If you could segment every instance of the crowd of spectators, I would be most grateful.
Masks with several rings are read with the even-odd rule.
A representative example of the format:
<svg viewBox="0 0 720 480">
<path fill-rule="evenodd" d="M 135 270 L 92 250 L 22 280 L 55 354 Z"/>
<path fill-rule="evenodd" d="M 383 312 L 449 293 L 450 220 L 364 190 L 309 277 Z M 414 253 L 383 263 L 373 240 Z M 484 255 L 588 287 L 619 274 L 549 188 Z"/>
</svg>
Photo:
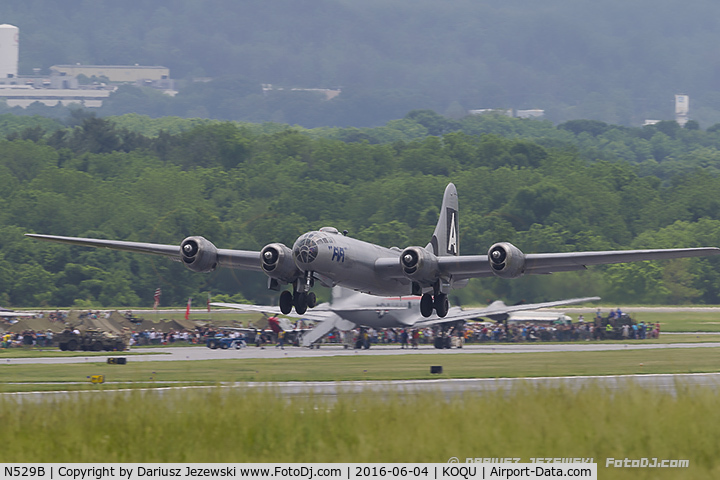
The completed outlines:
<svg viewBox="0 0 720 480">
<path fill-rule="evenodd" d="M 35 332 L 31 330 L 27 330 L 19 333 L 13 333 L 7 332 L 2 335 L 0 344 L 0 348 L 21 347 L 30 347 L 34 346 L 41 347 L 48 347 L 53 346 L 54 333 L 50 330 L 43 332 Z"/>
<path fill-rule="evenodd" d="M 411 349 L 434 343 L 438 337 L 452 337 L 455 345 L 465 343 L 574 341 L 640 339 L 659 338 L 661 324 L 637 323 L 618 309 L 612 311 L 604 318 L 599 310 L 593 320 L 586 322 L 581 314 L 576 322 L 571 322 L 552 324 L 471 322 L 447 332 L 443 332 L 437 328 L 403 329 L 356 329 L 348 332 L 332 331 L 321 342 L 340 344 L 354 348 L 367 348 L 371 345 L 397 345 L 401 348 Z M 246 335 L 236 330 L 210 326 L 206 327 L 199 326 L 193 330 L 173 330 L 165 332 L 154 329 L 128 332 L 128 345 L 133 346 L 174 345 L 205 345 L 208 339 L 218 336 L 238 337 Z M 51 331 L 39 332 L 28 330 L 21 333 L 7 333 L 2 336 L 1 348 L 20 346 L 52 347 L 55 334 Z M 298 344 L 299 336 L 284 336 L 281 343 L 275 333 L 257 331 L 249 334 L 247 341 L 259 347 L 274 344 Z M 57 312 L 49 315 L 56 321 L 63 319 L 63 312 Z M 85 315 L 99 315 L 99 312 L 89 312 Z"/>
<path fill-rule="evenodd" d="M 619 340 L 660 338 L 660 323 L 635 322 L 619 309 L 610 311 L 608 317 L 603 317 L 599 310 L 593 320 L 586 322 L 582 314 L 576 322 L 554 323 L 545 324 L 529 322 L 523 323 L 503 323 L 481 322 L 468 323 L 459 330 L 454 330 L 448 334 L 462 340 L 462 343 L 513 342 L 541 342 L 556 341 L 563 342 L 601 340 Z M 397 344 L 402 348 L 416 348 L 422 344 L 433 344 L 437 335 L 446 335 L 435 329 L 429 327 L 421 329 L 357 329 L 350 332 L 335 332 L 328 334 L 324 341 L 328 343 L 341 343 L 359 348 L 367 348 L 367 344 Z"/>
</svg>

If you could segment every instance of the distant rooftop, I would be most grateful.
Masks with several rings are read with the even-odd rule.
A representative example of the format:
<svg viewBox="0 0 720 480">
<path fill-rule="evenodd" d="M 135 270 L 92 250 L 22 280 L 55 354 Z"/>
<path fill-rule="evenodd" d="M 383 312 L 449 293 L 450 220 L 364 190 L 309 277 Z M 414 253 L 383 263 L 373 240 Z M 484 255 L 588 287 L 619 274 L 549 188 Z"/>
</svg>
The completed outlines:
<svg viewBox="0 0 720 480">
<path fill-rule="evenodd" d="M 168 67 L 158 66 L 122 65 L 86 65 L 76 64 L 74 65 L 55 65 L 49 68 L 52 71 L 57 72 L 63 75 L 76 76 L 83 75 L 89 78 L 96 77 L 105 77 L 112 82 L 133 82 L 149 80 L 154 81 L 169 79 L 170 73 Z"/>
<path fill-rule="evenodd" d="M 66 65 L 55 65 L 50 67 L 50 69 L 71 68 L 78 68 L 101 69 L 120 69 L 124 70 L 133 69 L 161 69 L 168 70 L 168 68 L 163 66 L 152 66 L 130 65 L 95 65 L 73 64 Z"/>
</svg>

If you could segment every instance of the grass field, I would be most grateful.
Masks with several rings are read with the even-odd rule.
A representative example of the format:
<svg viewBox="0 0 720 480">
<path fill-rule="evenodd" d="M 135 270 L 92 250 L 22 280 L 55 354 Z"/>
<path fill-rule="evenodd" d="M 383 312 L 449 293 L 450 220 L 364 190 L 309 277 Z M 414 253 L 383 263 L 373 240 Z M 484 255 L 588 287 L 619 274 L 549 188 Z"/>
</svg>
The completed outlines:
<svg viewBox="0 0 720 480">
<path fill-rule="evenodd" d="M 14 391 L 98 388 L 117 388 L 116 385 L 89 385 L 90 375 L 105 375 L 106 382 L 148 385 L 168 385 L 172 382 L 185 382 L 189 384 L 212 384 L 228 382 L 261 381 L 319 381 L 386 380 L 454 378 L 494 378 L 661 373 L 693 373 L 720 371 L 720 348 L 708 347 L 688 349 L 668 348 L 598 352 L 529 353 L 375 356 L 354 356 L 274 359 L 247 359 L 207 361 L 135 362 L 129 356 L 127 365 L 109 365 L 104 361 L 76 364 L 34 365 L 14 365 L 0 362 L 0 391 Z M 443 365 L 443 375 L 430 374 L 430 365 Z M 39 382 L 52 382 L 44 385 L 35 385 Z"/>
<path fill-rule="evenodd" d="M 640 310 L 633 312 L 632 308 L 626 311 L 638 322 L 642 321 L 648 323 L 661 323 L 661 332 L 720 332 L 720 312 L 707 311 L 703 310 L 689 310 L 666 312 L 661 312 Z"/>
<path fill-rule="evenodd" d="M 446 462 L 449 457 L 519 457 L 527 462 L 532 457 L 592 457 L 598 465 L 599 479 L 679 479 L 720 478 L 717 448 L 720 441 L 720 414 L 717 390 L 705 387 L 681 388 L 675 396 L 630 385 L 618 391 L 595 385 L 580 389 L 519 387 L 509 391 L 468 394 L 448 398 L 432 393 L 409 395 L 342 394 L 331 400 L 310 395 L 281 398 L 274 393 L 240 388 L 180 391 L 132 389 L 147 386 L 217 384 L 251 381 L 318 381 L 557 376 L 659 373 L 691 373 L 720 371 L 720 347 L 686 349 L 667 348 L 597 352 L 368 356 L 168 362 L 138 362 L 126 353 L 128 365 L 108 365 L 103 357 L 80 354 L 89 360 L 82 364 L 52 365 L 12 365 L 12 357 L 58 355 L 59 351 L 44 352 L 15 350 L 0 351 L 0 392 L 91 389 L 99 394 L 72 394 L 38 401 L 0 395 L 0 438 L 5 458 L 21 462 Z M 663 313 L 663 331 L 714 330 L 714 315 Z M 690 468 L 676 469 L 605 468 L 605 458 L 690 460 Z M 662 335 L 660 339 L 626 343 L 654 343 L 719 341 L 720 335 Z M 106 384 L 91 385 L 88 376 L 105 374 Z M 429 374 L 430 365 L 443 365 L 443 375 Z M 121 393 L 99 392 L 126 387 L 130 389 Z"/>
<path fill-rule="evenodd" d="M 715 392 L 706 389 L 680 390 L 676 395 L 662 394 L 634 387 L 612 392 L 596 385 L 577 391 L 560 388 L 524 388 L 448 399 L 433 393 L 386 398 L 366 394 L 342 395 L 332 400 L 310 397 L 281 398 L 269 392 L 231 390 L 148 392 L 77 396 L 43 402 L 0 400 L 1 438 L 4 458 L 17 462 L 291 462 L 445 462 L 451 457 L 518 457 L 527 463 L 531 457 L 589 457 L 598 463 L 600 479 L 683 479 L 716 478 L 720 475 L 717 447 L 720 442 L 720 413 Z M 605 469 L 605 458 L 689 460 L 689 469 Z"/>
</svg>

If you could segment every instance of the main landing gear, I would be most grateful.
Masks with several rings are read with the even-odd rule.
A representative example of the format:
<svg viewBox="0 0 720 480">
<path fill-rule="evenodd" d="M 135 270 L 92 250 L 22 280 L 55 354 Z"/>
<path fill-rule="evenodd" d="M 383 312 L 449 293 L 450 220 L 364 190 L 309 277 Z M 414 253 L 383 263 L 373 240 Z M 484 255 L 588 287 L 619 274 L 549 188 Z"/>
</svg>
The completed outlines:
<svg viewBox="0 0 720 480">
<path fill-rule="evenodd" d="M 315 284 L 311 272 L 306 272 L 305 278 L 296 280 L 293 285 L 293 293 L 286 290 L 281 293 L 279 301 L 279 306 L 282 313 L 288 315 L 294 307 L 297 314 L 301 315 L 305 313 L 308 308 L 313 308 L 317 305 L 317 301 L 315 293 L 308 290 Z"/>
<path fill-rule="evenodd" d="M 317 303 L 315 292 L 301 293 L 298 292 L 292 293 L 286 290 L 281 293 L 279 301 L 279 305 L 280 309 L 283 314 L 289 314 L 294 306 L 296 312 L 300 315 L 304 314 L 308 308 L 314 308 Z"/>
<path fill-rule="evenodd" d="M 422 294 L 420 305 L 421 314 L 425 317 L 431 316 L 434 309 L 438 316 L 442 318 L 446 316 L 449 310 L 449 302 L 447 294 L 442 293 L 438 293 L 433 296 L 430 293 Z"/>
</svg>

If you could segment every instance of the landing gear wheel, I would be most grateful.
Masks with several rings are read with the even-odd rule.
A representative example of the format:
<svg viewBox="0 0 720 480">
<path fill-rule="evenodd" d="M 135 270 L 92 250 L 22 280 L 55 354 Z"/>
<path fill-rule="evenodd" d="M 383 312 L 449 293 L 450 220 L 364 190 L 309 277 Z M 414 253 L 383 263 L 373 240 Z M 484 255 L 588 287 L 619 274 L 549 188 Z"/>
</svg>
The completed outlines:
<svg viewBox="0 0 720 480">
<path fill-rule="evenodd" d="M 302 315 L 307 311 L 308 304 L 307 293 L 296 293 L 294 296 L 294 302 L 295 310 L 297 314 Z"/>
<path fill-rule="evenodd" d="M 291 292 L 284 290 L 280 295 L 279 302 L 279 306 L 282 313 L 286 315 L 292 311 L 293 303 L 293 296 Z"/>
<path fill-rule="evenodd" d="M 432 315 L 433 307 L 433 300 L 431 294 L 423 294 L 421 298 L 420 305 L 420 309 L 422 316 L 427 318 Z"/>
<path fill-rule="evenodd" d="M 439 294 L 435 295 L 434 304 L 435 309 L 438 316 L 442 318 L 446 316 L 448 312 L 449 308 L 449 303 L 447 294 Z"/>
<path fill-rule="evenodd" d="M 313 292 L 309 292 L 307 295 L 307 307 L 309 308 L 313 308 L 317 305 L 317 301 L 316 294 Z"/>
</svg>

